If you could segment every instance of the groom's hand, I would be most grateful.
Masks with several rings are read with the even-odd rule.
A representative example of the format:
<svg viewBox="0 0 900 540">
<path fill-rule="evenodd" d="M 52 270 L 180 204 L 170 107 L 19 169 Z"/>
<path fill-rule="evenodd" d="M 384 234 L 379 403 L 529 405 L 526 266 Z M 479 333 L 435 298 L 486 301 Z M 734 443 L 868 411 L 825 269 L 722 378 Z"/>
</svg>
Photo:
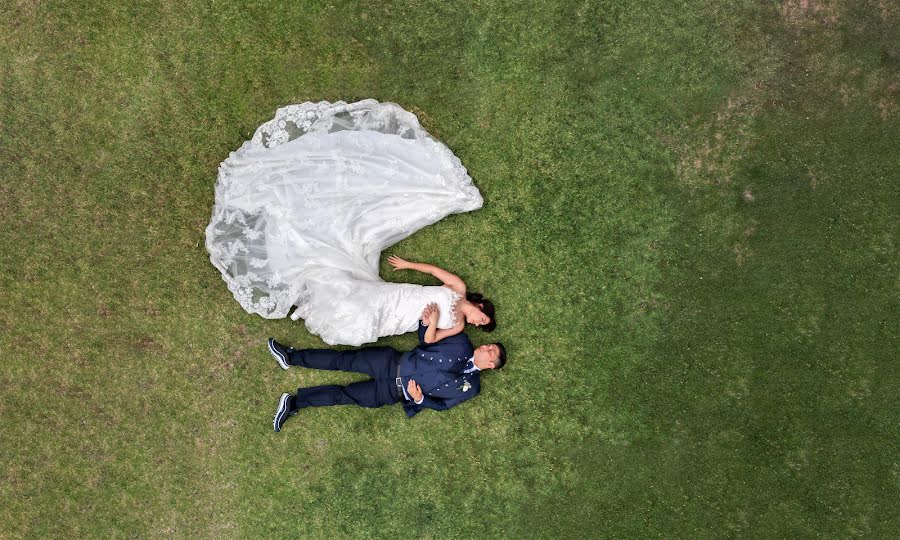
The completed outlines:
<svg viewBox="0 0 900 540">
<path fill-rule="evenodd" d="M 413 400 L 414 402 L 419 403 L 423 400 L 423 394 L 421 388 L 414 380 L 410 379 L 407 386 L 407 392 Z"/>
</svg>

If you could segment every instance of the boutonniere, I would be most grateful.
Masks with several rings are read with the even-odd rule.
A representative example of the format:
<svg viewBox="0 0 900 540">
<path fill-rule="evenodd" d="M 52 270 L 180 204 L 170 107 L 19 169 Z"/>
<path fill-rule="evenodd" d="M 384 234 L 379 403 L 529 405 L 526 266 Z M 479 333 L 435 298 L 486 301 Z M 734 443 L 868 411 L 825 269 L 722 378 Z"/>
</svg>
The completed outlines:
<svg viewBox="0 0 900 540">
<path fill-rule="evenodd" d="M 459 389 L 464 392 L 468 391 L 471 387 L 471 385 L 469 381 L 467 379 L 464 383 Z"/>
</svg>

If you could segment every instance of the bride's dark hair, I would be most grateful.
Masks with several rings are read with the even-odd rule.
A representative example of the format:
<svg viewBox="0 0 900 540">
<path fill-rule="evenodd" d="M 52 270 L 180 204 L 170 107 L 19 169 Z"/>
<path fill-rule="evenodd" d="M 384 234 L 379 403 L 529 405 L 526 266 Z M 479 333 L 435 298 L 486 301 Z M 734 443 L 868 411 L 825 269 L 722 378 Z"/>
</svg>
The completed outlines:
<svg viewBox="0 0 900 540">
<path fill-rule="evenodd" d="M 485 298 L 479 293 L 471 292 L 467 292 L 466 299 L 477 306 L 485 314 L 490 318 L 490 322 L 486 325 L 480 326 L 480 329 L 486 332 L 492 332 L 496 327 L 495 309 L 493 303 L 489 300 Z"/>
</svg>

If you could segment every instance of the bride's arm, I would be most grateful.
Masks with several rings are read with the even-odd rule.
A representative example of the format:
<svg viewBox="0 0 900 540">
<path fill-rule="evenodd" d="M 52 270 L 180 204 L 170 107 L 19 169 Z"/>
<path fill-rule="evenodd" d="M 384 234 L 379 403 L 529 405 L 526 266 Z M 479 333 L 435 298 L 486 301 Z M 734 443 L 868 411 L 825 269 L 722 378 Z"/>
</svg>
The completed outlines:
<svg viewBox="0 0 900 540">
<path fill-rule="evenodd" d="M 462 320 L 449 329 L 439 329 L 437 326 L 440 312 L 436 304 L 428 305 L 423 313 L 423 323 L 428 325 L 424 335 L 423 341 L 427 344 L 431 344 L 446 338 L 460 333 L 464 328 L 465 322 Z"/>
<path fill-rule="evenodd" d="M 394 267 L 394 271 L 410 269 L 429 274 L 442 281 L 444 285 L 449 287 L 460 294 L 465 294 L 466 290 L 466 284 L 457 276 L 445 270 L 433 265 L 422 263 L 416 263 L 408 261 L 396 256 L 390 256 L 388 262 Z"/>
<path fill-rule="evenodd" d="M 429 344 L 437 342 L 451 336 L 459 334 L 464 328 L 464 323 L 460 323 L 448 329 L 437 329 L 436 325 L 430 325 L 428 331 L 426 331 L 425 342 Z"/>
</svg>

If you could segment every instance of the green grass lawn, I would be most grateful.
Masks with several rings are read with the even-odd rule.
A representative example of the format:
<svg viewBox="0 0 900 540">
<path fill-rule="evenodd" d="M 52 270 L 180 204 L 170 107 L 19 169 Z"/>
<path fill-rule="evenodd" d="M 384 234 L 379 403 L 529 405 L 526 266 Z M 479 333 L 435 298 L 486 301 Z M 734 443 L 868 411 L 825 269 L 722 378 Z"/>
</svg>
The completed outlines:
<svg viewBox="0 0 900 540">
<path fill-rule="evenodd" d="M 55 2 L 8 0 L 0 12 L 0 538 L 103 537 L 256 538 L 727 537 L 894 537 L 900 526 L 900 415 L 898 411 L 898 180 L 900 176 L 900 7 L 878 0 L 519 1 Z M 473 330 L 475 344 L 499 338 L 510 351 L 507 369 L 485 376 L 480 397 L 448 412 L 425 412 L 407 421 L 400 407 L 305 410 L 273 434 L 270 421 L 279 393 L 308 385 L 356 379 L 353 375 L 278 369 L 263 345 L 268 335 L 298 347 L 323 345 L 297 322 L 265 320 L 242 311 L 209 261 L 203 245 L 218 164 L 282 105 L 320 99 L 354 101 L 368 96 L 409 108 L 462 159 L 486 200 L 483 209 L 430 226 L 388 251 L 454 270 L 498 305 L 499 330 L 491 337 Z M 409 334 L 379 342 L 402 349 L 415 343 Z M 423 279 L 386 272 L 389 280 Z"/>
</svg>

